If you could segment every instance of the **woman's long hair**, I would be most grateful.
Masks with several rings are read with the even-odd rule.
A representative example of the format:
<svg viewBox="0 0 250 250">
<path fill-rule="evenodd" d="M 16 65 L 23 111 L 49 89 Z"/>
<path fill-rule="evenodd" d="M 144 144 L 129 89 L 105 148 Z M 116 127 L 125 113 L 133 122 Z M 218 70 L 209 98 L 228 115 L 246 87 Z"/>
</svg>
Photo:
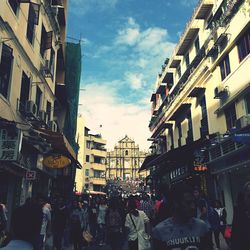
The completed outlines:
<svg viewBox="0 0 250 250">
<path fill-rule="evenodd" d="M 134 197 L 132 196 L 130 196 L 127 202 L 127 206 L 128 212 L 129 213 L 135 216 L 138 216 L 139 214 L 138 210 L 136 208 L 136 201 Z"/>
</svg>

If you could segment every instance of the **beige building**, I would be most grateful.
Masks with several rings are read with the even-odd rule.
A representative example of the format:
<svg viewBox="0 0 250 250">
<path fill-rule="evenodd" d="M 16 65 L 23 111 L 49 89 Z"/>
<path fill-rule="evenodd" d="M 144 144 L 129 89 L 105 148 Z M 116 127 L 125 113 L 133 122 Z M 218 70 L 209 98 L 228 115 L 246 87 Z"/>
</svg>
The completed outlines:
<svg viewBox="0 0 250 250">
<path fill-rule="evenodd" d="M 114 148 L 114 150 L 107 153 L 107 164 L 106 179 L 115 179 L 120 178 L 121 180 L 125 180 L 129 179 L 131 180 L 142 179 L 146 177 L 148 173 L 146 171 L 142 173 L 138 173 L 139 169 L 147 154 L 146 152 L 140 151 L 139 146 L 135 144 L 135 142 L 126 135 L 123 139 L 119 141 L 117 145 Z"/>
<path fill-rule="evenodd" d="M 250 8 L 249 1 L 217 0 L 201 0 L 198 4 L 170 58 L 166 60 L 161 72 L 157 77 L 155 90 L 151 96 L 152 108 L 152 117 L 149 125 L 152 133 L 153 147 L 157 149 L 164 149 L 160 156 L 155 155 L 147 165 L 147 169 L 154 168 L 154 174 L 158 173 L 158 179 L 165 178 L 170 185 L 183 181 L 193 185 L 198 185 L 212 198 L 220 199 L 226 207 L 228 212 L 228 223 L 231 224 L 233 207 L 236 202 L 237 193 L 245 181 L 250 180 L 250 160 L 249 156 L 250 126 L 250 76 L 248 72 L 250 67 L 250 21 L 249 12 Z"/>
<path fill-rule="evenodd" d="M 104 140 L 100 134 L 90 134 L 90 129 L 85 126 L 84 120 L 82 116 L 78 116 L 78 142 L 80 149 L 79 148 L 78 159 L 83 167 L 82 169 L 78 169 L 76 173 L 76 188 L 78 192 L 99 191 L 103 191 L 103 189 L 106 184 L 105 174 L 106 170 L 106 160 L 107 152 L 105 147 L 106 145 L 106 140 Z"/>
<path fill-rule="evenodd" d="M 0 0 L 0 145 L 0 196 L 1 202 L 6 203 L 10 215 L 13 208 L 24 203 L 26 198 L 39 193 L 50 196 L 54 190 L 63 190 L 59 188 L 60 184 L 55 182 L 60 178 L 62 186 L 71 194 L 73 189 L 73 181 L 70 177 L 74 175 L 76 155 L 71 145 L 62 132 L 64 127 L 64 120 L 66 112 L 65 104 L 60 101 L 61 94 L 65 89 L 65 46 L 67 15 L 67 0 L 56 1 L 40 0 L 29 1 L 19 0 Z M 44 160 L 48 155 L 52 157 L 67 157 L 67 167 L 55 170 L 44 164 Z M 62 99 L 67 101 L 67 93 Z M 66 188 L 66 181 L 69 185 Z"/>
</svg>

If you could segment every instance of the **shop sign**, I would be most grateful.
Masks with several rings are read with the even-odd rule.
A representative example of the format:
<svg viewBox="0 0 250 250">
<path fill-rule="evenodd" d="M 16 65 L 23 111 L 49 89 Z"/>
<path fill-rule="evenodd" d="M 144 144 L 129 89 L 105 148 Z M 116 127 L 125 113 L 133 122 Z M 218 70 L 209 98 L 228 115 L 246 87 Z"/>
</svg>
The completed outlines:
<svg viewBox="0 0 250 250">
<path fill-rule="evenodd" d="M 22 134 L 21 130 L 16 128 L 16 127 L 11 126 L 9 127 L 5 127 L 0 129 L 0 161 L 17 161 L 18 159 L 18 155 L 21 149 L 22 139 Z"/>
<path fill-rule="evenodd" d="M 34 171 L 28 170 L 30 171 L 26 171 L 26 180 L 35 180 L 36 178 L 36 171 Z"/>
<path fill-rule="evenodd" d="M 189 173 L 189 169 L 188 166 L 183 166 L 185 167 L 179 167 L 171 171 L 169 175 L 171 183 L 172 182 L 173 182 L 181 179 L 187 177 Z"/>
<path fill-rule="evenodd" d="M 56 169 L 60 168 L 64 168 L 68 166 L 71 162 L 71 161 L 68 157 L 60 155 L 55 155 L 57 156 L 49 156 L 45 158 L 44 157 L 43 164 L 44 165 L 49 168 L 56 168 Z"/>
<path fill-rule="evenodd" d="M 202 150 L 196 150 L 194 153 L 194 157 L 193 170 L 196 172 L 201 172 L 206 171 L 208 170 L 206 160 L 207 162 L 207 153 L 205 149 L 200 149 Z"/>
<path fill-rule="evenodd" d="M 236 142 L 250 143 L 250 134 L 249 132 L 247 133 L 235 133 L 233 136 L 233 140 Z"/>
</svg>

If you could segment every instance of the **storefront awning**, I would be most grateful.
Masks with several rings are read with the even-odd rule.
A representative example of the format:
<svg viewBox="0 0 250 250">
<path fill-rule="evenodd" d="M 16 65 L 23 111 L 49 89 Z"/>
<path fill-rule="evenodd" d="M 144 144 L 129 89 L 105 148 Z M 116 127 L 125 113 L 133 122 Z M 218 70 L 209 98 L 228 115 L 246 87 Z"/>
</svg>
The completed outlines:
<svg viewBox="0 0 250 250">
<path fill-rule="evenodd" d="M 36 129 L 37 133 L 38 131 L 39 133 L 42 138 L 46 139 L 47 142 L 51 144 L 54 151 L 63 155 L 68 156 L 74 161 L 77 167 L 78 168 L 82 168 L 81 164 L 79 163 L 77 159 L 77 155 L 70 144 L 65 136 L 61 133 L 43 129 Z"/>
<path fill-rule="evenodd" d="M 198 140 L 193 142 L 177 148 L 166 152 L 162 154 L 150 162 L 151 165 L 159 165 L 164 162 L 187 162 L 187 161 L 192 159 L 194 156 L 193 154 L 194 150 L 202 147 L 204 143 L 204 139 L 200 139 Z"/>
<path fill-rule="evenodd" d="M 138 172 L 141 172 L 147 170 L 152 167 L 154 166 L 150 163 L 160 155 L 156 154 L 154 155 L 148 155 L 144 160 Z"/>
</svg>

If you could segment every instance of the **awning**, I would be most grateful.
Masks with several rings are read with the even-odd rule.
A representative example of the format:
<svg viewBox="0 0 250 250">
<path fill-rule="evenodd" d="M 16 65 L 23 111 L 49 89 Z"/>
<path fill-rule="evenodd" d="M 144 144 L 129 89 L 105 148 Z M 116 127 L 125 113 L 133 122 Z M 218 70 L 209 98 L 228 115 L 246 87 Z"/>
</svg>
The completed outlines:
<svg viewBox="0 0 250 250">
<path fill-rule="evenodd" d="M 202 95 L 203 93 L 204 95 L 205 89 L 206 88 L 200 87 L 194 87 L 194 88 L 190 93 L 188 96 L 189 97 L 197 97 Z"/>
<path fill-rule="evenodd" d="M 146 156 L 146 157 L 143 162 L 138 172 L 141 172 L 147 170 L 152 167 L 155 166 L 150 163 L 160 155 L 156 154 L 153 154 L 155 155 L 150 155 Z"/>
<path fill-rule="evenodd" d="M 219 114 L 223 111 L 233 103 L 239 98 L 240 98 L 245 95 L 245 94 L 250 93 L 250 83 L 248 83 L 246 88 L 237 92 L 237 93 L 230 98 L 230 100 L 225 103 L 214 112 L 215 114 Z"/>
<path fill-rule="evenodd" d="M 162 123 L 154 132 L 152 136 L 150 137 L 153 138 L 154 138 L 162 132 L 167 128 L 169 129 L 170 128 L 174 125 L 170 123 Z"/>
<path fill-rule="evenodd" d="M 61 133 L 43 129 L 36 129 L 37 132 L 39 132 L 40 136 L 45 139 L 46 139 L 46 141 L 52 145 L 52 147 L 56 153 L 60 153 L 61 154 L 69 157 L 74 161 L 77 166 L 77 168 L 83 168 L 77 159 L 77 155 L 70 144 L 65 136 Z"/>
<path fill-rule="evenodd" d="M 167 84 L 165 83 L 161 83 L 158 87 L 156 91 L 156 95 L 157 94 L 165 93 Z"/>
<path fill-rule="evenodd" d="M 171 121 L 171 120 L 176 121 L 179 117 L 180 119 L 180 115 L 181 115 L 189 110 L 187 109 L 190 109 L 191 105 L 190 103 L 189 103 L 184 103 L 179 106 L 179 107 L 174 113 L 168 120 Z"/>
<path fill-rule="evenodd" d="M 153 102 L 156 100 L 156 93 L 153 93 L 151 96 L 151 97 L 150 101 Z"/>
<path fill-rule="evenodd" d="M 154 166 L 155 165 L 159 165 L 163 162 L 183 162 L 187 163 L 188 160 L 193 160 L 191 159 L 195 156 L 193 154 L 194 150 L 195 150 L 202 147 L 204 143 L 204 139 L 200 139 L 198 140 L 193 142 L 177 148 L 166 152 L 162 154 L 150 162 L 150 165 Z"/>
</svg>

